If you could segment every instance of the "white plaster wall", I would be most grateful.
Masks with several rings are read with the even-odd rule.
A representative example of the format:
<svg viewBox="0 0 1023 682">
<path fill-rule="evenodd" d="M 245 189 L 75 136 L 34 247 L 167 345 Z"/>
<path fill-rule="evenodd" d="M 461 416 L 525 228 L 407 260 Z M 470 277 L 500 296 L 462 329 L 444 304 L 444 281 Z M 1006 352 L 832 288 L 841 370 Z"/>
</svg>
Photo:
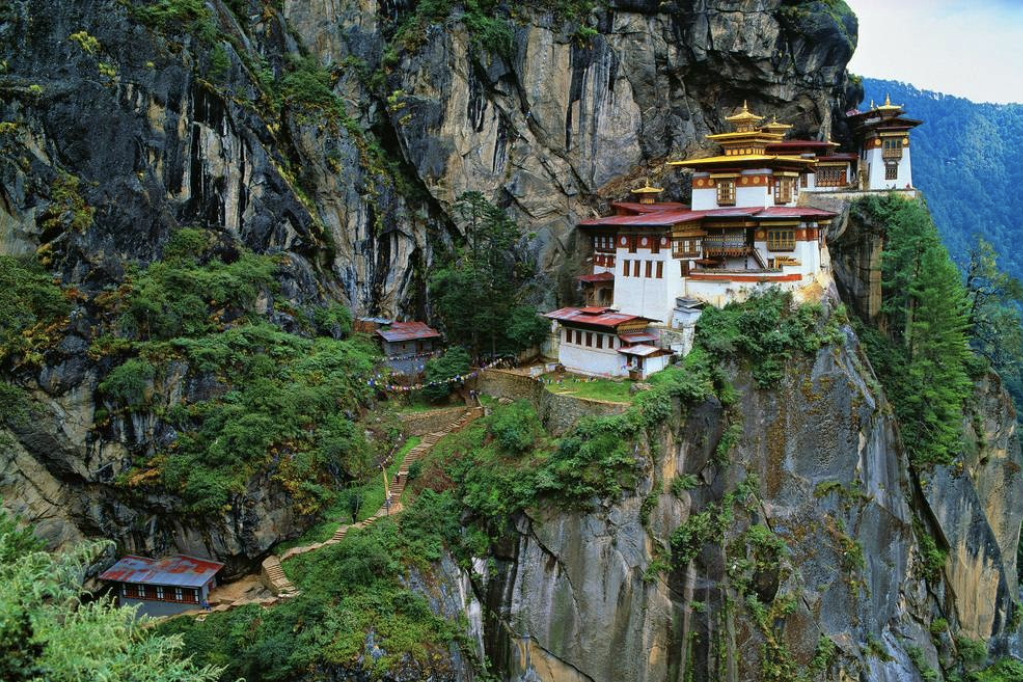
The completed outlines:
<svg viewBox="0 0 1023 682">
<path fill-rule="evenodd" d="M 691 209 L 696 211 L 705 210 L 711 210 L 718 208 L 717 203 L 717 196 L 716 189 L 712 188 L 693 188 L 692 193 Z"/>
<path fill-rule="evenodd" d="M 646 249 L 639 248 L 636 253 L 629 253 L 628 249 L 618 249 L 616 258 L 617 268 L 615 273 L 614 306 L 619 312 L 647 317 L 666 324 L 670 321 L 676 297 L 682 294 L 683 284 L 679 262 L 672 257 L 670 245 L 661 248 L 660 252 L 655 254 Z M 647 260 L 653 261 L 652 278 L 645 277 Z M 663 262 L 663 278 L 656 278 L 656 262 Z M 634 261 L 640 261 L 640 277 L 633 276 Z M 629 264 L 630 271 L 627 277 L 623 274 L 626 260 Z"/>
<path fill-rule="evenodd" d="M 878 190 L 905 189 L 907 185 L 912 185 L 912 168 L 909 147 L 904 147 L 902 159 L 899 163 L 898 180 L 885 180 L 885 166 L 883 158 L 883 148 L 874 148 L 867 151 L 867 161 L 870 165 L 870 190 Z"/>
<path fill-rule="evenodd" d="M 598 349 L 561 342 L 558 357 L 560 363 L 569 371 L 576 373 L 593 376 L 622 376 L 627 375 L 623 356 L 614 349 Z"/>
<path fill-rule="evenodd" d="M 735 208 L 750 207 L 764 208 L 773 206 L 773 197 L 768 191 L 766 186 L 748 186 L 744 187 L 741 185 L 737 187 Z"/>
</svg>

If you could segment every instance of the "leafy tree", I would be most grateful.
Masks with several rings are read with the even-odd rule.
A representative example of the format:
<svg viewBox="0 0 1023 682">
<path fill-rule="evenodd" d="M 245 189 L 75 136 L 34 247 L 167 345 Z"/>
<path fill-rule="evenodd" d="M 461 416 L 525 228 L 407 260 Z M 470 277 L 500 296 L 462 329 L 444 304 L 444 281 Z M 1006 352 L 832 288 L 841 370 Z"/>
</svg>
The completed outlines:
<svg viewBox="0 0 1023 682">
<path fill-rule="evenodd" d="M 77 682 L 81 680 L 104 680 L 108 682 L 210 682 L 218 679 L 221 670 L 213 667 L 198 667 L 182 654 L 183 642 L 180 637 L 168 637 L 152 634 L 135 617 L 136 608 L 118 608 L 109 597 L 84 602 L 83 580 L 87 569 L 111 544 L 86 542 L 66 552 L 50 553 L 41 550 L 40 543 L 27 531 L 19 528 L 16 520 L 0 510 L 0 615 L 0 679 L 10 682 L 45 680 L 49 682 Z"/>
<path fill-rule="evenodd" d="M 430 279 L 430 288 L 435 307 L 450 341 L 465 347 L 475 354 L 485 351 L 495 354 L 499 351 L 523 349 L 539 338 L 537 325 L 527 322 L 530 308 L 515 306 L 515 300 L 522 281 L 530 276 L 530 269 L 515 258 L 514 246 L 518 239 L 518 225 L 502 210 L 492 205 L 478 192 L 468 192 L 460 196 L 453 214 L 465 231 L 466 243 L 455 251 L 452 259 Z"/>
<path fill-rule="evenodd" d="M 511 312 L 507 325 L 507 337 L 516 347 L 524 349 L 537 346 L 543 342 L 550 332 L 550 325 L 549 321 L 540 316 L 536 308 L 532 306 L 516 306 Z"/>
<path fill-rule="evenodd" d="M 427 362 L 425 370 L 425 380 L 427 384 L 423 391 L 425 397 L 430 401 L 438 402 L 448 397 L 452 389 L 451 379 L 468 374 L 471 370 L 471 362 L 468 354 L 464 348 L 457 346 L 446 349 L 442 355 Z M 431 382 L 439 382 L 434 385 L 430 385 Z"/>
</svg>

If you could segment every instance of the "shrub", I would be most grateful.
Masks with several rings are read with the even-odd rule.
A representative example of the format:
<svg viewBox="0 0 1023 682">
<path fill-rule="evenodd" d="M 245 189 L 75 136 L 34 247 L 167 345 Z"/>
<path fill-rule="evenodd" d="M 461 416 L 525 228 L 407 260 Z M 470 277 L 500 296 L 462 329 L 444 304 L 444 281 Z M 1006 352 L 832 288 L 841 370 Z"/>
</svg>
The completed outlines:
<svg viewBox="0 0 1023 682">
<path fill-rule="evenodd" d="M 51 185 L 50 203 L 40 216 L 40 223 L 44 229 L 49 231 L 70 229 L 80 233 L 84 232 L 92 225 L 95 209 L 87 204 L 81 193 L 80 180 L 75 176 L 60 171 Z"/>
<path fill-rule="evenodd" d="M 151 383 L 155 377 L 156 369 L 149 361 L 139 358 L 134 358 L 128 360 L 110 372 L 99 385 L 100 391 L 110 398 L 121 403 L 129 409 L 139 409 L 148 403 L 147 393 Z"/>
<path fill-rule="evenodd" d="M 44 348 L 50 342 L 48 328 L 60 323 L 70 311 L 70 307 L 61 290 L 37 263 L 8 256 L 0 256 L 0 362 L 10 356 Z"/>
<path fill-rule="evenodd" d="M 542 427 L 532 406 L 524 401 L 519 401 L 503 410 L 496 412 L 489 423 L 489 428 L 503 451 L 516 455 L 520 455 L 532 450 L 536 445 L 542 431 Z"/>
<path fill-rule="evenodd" d="M 804 304 L 793 308 L 791 294 L 776 289 L 754 295 L 744 303 L 730 303 L 722 309 L 709 307 L 701 316 L 696 328 L 696 344 L 718 359 L 745 359 L 750 365 L 754 379 L 760 388 L 768 388 L 776 384 L 783 375 L 784 361 L 795 352 L 814 353 L 832 338 L 821 326 L 822 309 L 818 305 Z"/>
<path fill-rule="evenodd" d="M 456 377 L 468 375 L 471 370 L 470 358 L 466 350 L 458 345 L 447 349 L 441 356 L 427 361 L 425 369 L 425 379 L 426 385 L 423 392 L 424 397 L 433 402 L 440 402 L 451 394 L 453 381 Z"/>
</svg>

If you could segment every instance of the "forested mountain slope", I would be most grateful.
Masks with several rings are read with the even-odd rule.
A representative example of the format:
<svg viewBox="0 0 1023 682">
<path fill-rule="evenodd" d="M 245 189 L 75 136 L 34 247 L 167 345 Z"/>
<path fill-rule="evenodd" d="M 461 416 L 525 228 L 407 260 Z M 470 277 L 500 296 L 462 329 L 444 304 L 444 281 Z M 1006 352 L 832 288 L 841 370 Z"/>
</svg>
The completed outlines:
<svg viewBox="0 0 1023 682">
<path fill-rule="evenodd" d="M 932 215 L 955 260 L 961 264 L 968 260 L 967 252 L 978 235 L 995 245 L 1003 268 L 1016 278 L 1023 278 L 1023 253 L 1018 247 L 1023 231 L 1019 220 L 1023 210 L 1023 166 L 1019 162 L 1023 149 L 1023 104 L 1001 105 L 973 102 L 966 99 L 918 89 L 900 82 L 864 78 L 865 102 L 883 102 L 889 92 L 894 103 L 905 105 L 909 116 L 925 122 L 911 134 L 914 183 L 925 191 Z"/>
</svg>

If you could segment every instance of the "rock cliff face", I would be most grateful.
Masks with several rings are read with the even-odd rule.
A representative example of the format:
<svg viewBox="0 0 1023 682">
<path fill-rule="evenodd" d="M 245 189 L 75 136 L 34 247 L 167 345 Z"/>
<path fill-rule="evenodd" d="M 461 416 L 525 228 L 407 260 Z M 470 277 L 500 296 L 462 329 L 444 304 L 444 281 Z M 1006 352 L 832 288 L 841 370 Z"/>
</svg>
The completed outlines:
<svg viewBox="0 0 1023 682">
<path fill-rule="evenodd" d="M 926 665 L 936 670 L 956 646 L 947 626 L 929 627 L 941 618 L 965 636 L 987 641 L 993 654 L 1005 653 L 1015 626 L 1010 626 L 1016 580 L 1014 553 L 1023 512 L 1014 414 L 999 386 L 987 382 L 977 385 L 978 414 L 988 415 L 971 425 L 972 454 L 958 468 L 939 467 L 923 481 L 914 476 L 898 444 L 897 426 L 850 329 L 844 344 L 790 364 L 777 390 L 760 391 L 742 371 L 732 375 L 741 398 L 731 415 L 742 414 L 742 434 L 724 467 L 714 459 L 730 416 L 718 402 L 709 402 L 664 424 L 660 439 L 645 446 L 659 455 L 636 493 L 584 514 L 544 510 L 519 520 L 516 535 L 495 553 L 497 570 L 474 575 L 475 593 L 484 608 L 484 651 L 509 680 L 606 681 L 717 680 L 742 681 L 791 679 L 796 670 L 811 671 L 811 678 L 903 682 L 922 678 L 909 652 L 919 647 Z M 714 528 L 688 571 L 664 570 L 670 535 L 678 526 L 700 528 L 702 517 Z M 947 560 L 931 572 L 924 552 L 931 539 L 948 551 Z M 722 517 L 751 476 L 760 482 L 749 500 Z M 678 476 L 693 476 L 691 490 L 672 495 L 670 483 Z M 757 528 L 784 546 L 773 557 L 764 538 L 749 529 Z M 836 655 L 819 657 L 822 637 L 836 643 Z"/>
<path fill-rule="evenodd" d="M 528 3 L 514 9 L 510 50 L 484 49 L 457 5 L 414 40 L 397 40 L 398 29 L 416 13 L 415 3 L 337 0 L 171 2 L 12 0 L 0 7 L 0 254 L 37 254 L 65 282 L 91 297 L 121 282 L 126 264 L 157 259 L 171 229 L 197 224 L 236 236 L 256 252 L 286 254 L 282 286 L 286 303 L 341 299 L 359 314 L 422 315 L 430 309 L 425 284 L 432 263 L 462 236 L 451 207 L 462 192 L 476 189 L 513 213 L 524 230 L 521 244 L 541 265 L 537 300 L 548 305 L 566 299 L 578 264 L 572 226 L 647 174 L 679 192 L 680 180 L 661 171 L 664 159 L 703 151 L 703 134 L 721 130 L 725 113 L 743 102 L 796 124 L 796 133 L 840 137 L 848 89 L 844 68 L 855 44 L 856 23 L 825 3 L 772 0 L 614 0 L 576 18 Z M 844 344 L 791 364 L 777 391 L 759 391 L 745 373 L 733 370 L 741 401 L 731 412 L 713 401 L 670 420 L 650 447 L 658 453 L 641 489 L 590 514 L 543 511 L 518 521 L 517 534 L 495 554 L 495 569 L 462 576 L 451 563 L 444 608 L 452 614 L 465 604 L 481 650 L 507 679 L 576 681 L 745 680 L 785 679 L 788 664 L 810 665 L 823 636 L 836 642 L 837 657 L 821 657 L 828 678 L 902 682 L 920 677 L 908 651 L 918 646 L 931 668 L 957 644 L 927 629 L 937 618 L 1003 652 L 1008 645 L 1017 582 L 1015 556 L 1023 507 L 1015 416 L 995 379 L 980 384 L 967 425 L 973 447 L 960 465 L 914 476 L 898 446 L 897 427 L 851 330 Z M 132 446 L 160 436 L 155 424 L 139 417 L 96 431 L 97 386 L 109 368 L 87 355 L 90 319 L 72 319 L 64 341 L 36 368 L 14 377 L 35 398 L 35 419 L 0 440 L 0 494 L 57 544 L 87 535 L 105 535 L 136 551 L 193 550 L 244 563 L 299 526 L 288 496 L 270 481 L 252 480 L 248 506 L 212 524 L 165 518 L 173 500 L 124 500 L 111 485 Z M 842 297 L 869 313 L 880 236 L 855 225 L 832 247 Z M 714 521 L 714 541 L 700 545 L 691 572 L 662 570 L 671 532 L 695 519 Z M 94 218 L 85 230 L 53 230 L 42 217 L 59 204 L 58 180 L 74 175 Z M 734 414 L 742 414 L 742 432 L 725 468 L 711 462 Z M 203 394 L 201 382 L 163 388 L 169 401 Z M 926 560 L 925 535 L 948 555 L 937 571 Z M 691 475 L 700 485 L 674 496 L 670 483 L 677 475 Z M 774 610 L 758 613 L 742 596 L 754 593 Z M 142 7 L 186 8 L 179 14 L 139 14 Z M 760 485 L 740 498 L 735 491 L 755 475 Z M 286 327 L 286 313 L 267 311 Z"/>
<path fill-rule="evenodd" d="M 362 313 L 425 315 L 429 306 L 424 283 L 431 265 L 461 235 L 450 208 L 462 191 L 479 190 L 514 214 L 523 226 L 522 243 L 541 266 L 536 298 L 547 305 L 569 296 L 575 266 L 573 224 L 624 193 L 638 175 L 659 173 L 665 157 L 696 152 L 729 110 L 744 100 L 796 123 L 798 130 L 827 133 L 846 89 L 844 68 L 855 42 L 855 18 L 827 11 L 820 3 L 744 2 L 613 3 L 568 19 L 560 9 L 499 8 L 513 31 L 510 51 L 480 45 L 458 7 L 411 39 L 395 36 L 419 11 L 403 2 L 163 0 L 159 2 L 13 0 L 0 9 L 0 255 L 37 255 L 65 283 L 87 299 L 118 285 L 128 264 L 157 260 L 169 233 L 178 226 L 201 225 L 236 237 L 258 253 L 286 253 L 281 292 L 288 306 L 334 298 Z M 129 451 L 167 433 L 151 418 L 134 418 L 101 433 L 96 427 L 97 387 L 111 367 L 87 355 L 94 321 L 77 312 L 67 337 L 36 370 L 20 370 L 15 380 L 33 393 L 37 415 L 2 451 L 0 489 L 8 504 L 44 526 L 54 543 L 94 534 L 117 538 L 129 550 L 200 550 L 243 563 L 298 527 L 289 500 L 266 481 L 252 481 L 251 508 L 191 529 L 167 522 L 163 513 L 174 500 L 123 500 L 110 483 L 126 466 Z M 169 404 L 207 389 L 187 382 L 166 396 Z M 60 193 L 67 177 L 77 178 L 78 209 Z M 77 211 L 92 210 L 90 225 L 72 229 Z M 288 328 L 289 315 L 271 308 L 270 318 Z"/>
</svg>

